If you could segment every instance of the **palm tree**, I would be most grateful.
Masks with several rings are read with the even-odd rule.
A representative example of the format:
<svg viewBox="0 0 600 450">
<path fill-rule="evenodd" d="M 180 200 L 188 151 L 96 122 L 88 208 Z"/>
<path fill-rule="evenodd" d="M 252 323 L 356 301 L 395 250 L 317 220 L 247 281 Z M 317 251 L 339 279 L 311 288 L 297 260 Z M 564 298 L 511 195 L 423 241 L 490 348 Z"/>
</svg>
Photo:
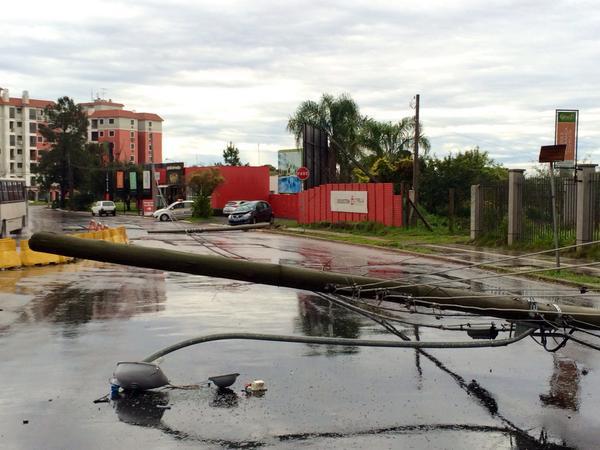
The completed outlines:
<svg viewBox="0 0 600 450">
<path fill-rule="evenodd" d="M 373 159 L 385 158 L 392 163 L 411 156 L 414 146 L 414 139 L 415 121 L 413 117 L 405 117 L 396 123 L 388 122 L 381 122 L 370 118 L 366 118 L 361 129 L 360 143 L 363 148 L 371 153 Z M 422 125 L 420 125 L 419 145 L 423 152 L 424 157 L 430 149 L 430 142 L 422 133 Z"/>
<path fill-rule="evenodd" d="M 359 130 L 363 119 L 360 115 L 358 106 L 348 94 L 342 94 L 336 98 L 330 94 L 323 94 L 319 102 L 308 100 L 301 103 L 294 114 L 288 119 L 287 130 L 294 135 L 298 146 L 302 140 L 303 125 L 307 124 L 323 130 L 329 138 L 330 147 L 335 153 L 336 159 L 340 169 L 340 181 L 350 181 L 352 168 L 358 165 L 357 161 L 362 156 L 358 140 Z"/>
</svg>

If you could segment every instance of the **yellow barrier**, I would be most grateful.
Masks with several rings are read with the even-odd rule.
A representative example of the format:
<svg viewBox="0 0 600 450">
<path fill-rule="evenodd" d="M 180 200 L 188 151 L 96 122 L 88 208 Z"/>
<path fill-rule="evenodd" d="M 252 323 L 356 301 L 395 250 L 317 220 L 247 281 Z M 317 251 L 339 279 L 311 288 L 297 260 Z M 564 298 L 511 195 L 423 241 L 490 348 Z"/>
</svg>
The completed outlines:
<svg viewBox="0 0 600 450">
<path fill-rule="evenodd" d="M 16 241 L 10 238 L 6 238 L 4 239 L 0 239 L 0 269 L 9 268 L 16 268 L 21 266 L 21 260 L 16 250 Z"/>
<path fill-rule="evenodd" d="M 20 240 L 20 256 L 21 264 L 24 266 L 45 265 L 50 264 L 57 264 L 62 262 L 66 262 L 66 258 L 61 256 L 47 253 L 38 252 L 34 251 L 29 248 L 28 240 Z M 61 262 L 61 258 L 63 259 Z"/>
</svg>

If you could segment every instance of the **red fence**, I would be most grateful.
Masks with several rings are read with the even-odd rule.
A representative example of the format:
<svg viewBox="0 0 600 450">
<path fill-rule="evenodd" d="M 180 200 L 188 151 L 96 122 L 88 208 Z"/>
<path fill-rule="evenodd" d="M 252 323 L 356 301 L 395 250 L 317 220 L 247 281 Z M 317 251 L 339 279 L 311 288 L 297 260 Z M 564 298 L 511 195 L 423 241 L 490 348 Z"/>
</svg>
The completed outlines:
<svg viewBox="0 0 600 450">
<path fill-rule="evenodd" d="M 224 183 L 217 187 L 213 193 L 211 199 L 211 206 L 216 209 L 222 209 L 229 200 L 267 200 L 269 196 L 269 166 L 230 166 L 198 167 L 194 166 L 185 168 L 186 183 L 197 172 L 217 167 L 224 179 Z"/>
<path fill-rule="evenodd" d="M 378 222 L 388 226 L 402 226 L 402 204 L 400 195 L 393 195 L 393 183 L 342 183 L 340 184 L 326 184 L 301 192 L 298 196 L 298 222 L 304 224 L 319 222 L 354 222 L 369 221 Z M 367 191 L 367 213 L 361 213 L 339 212 L 331 210 L 331 191 Z"/>
<path fill-rule="evenodd" d="M 298 206 L 299 194 L 270 194 L 268 200 L 272 207 L 275 217 L 280 218 L 292 219 L 297 220 L 298 218 Z"/>
</svg>

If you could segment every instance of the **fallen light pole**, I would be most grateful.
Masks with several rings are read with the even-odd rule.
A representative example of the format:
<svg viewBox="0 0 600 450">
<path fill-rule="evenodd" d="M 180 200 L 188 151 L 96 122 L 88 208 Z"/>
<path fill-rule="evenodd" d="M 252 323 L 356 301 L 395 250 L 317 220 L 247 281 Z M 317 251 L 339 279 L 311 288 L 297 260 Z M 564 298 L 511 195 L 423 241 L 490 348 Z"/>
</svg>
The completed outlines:
<svg viewBox="0 0 600 450">
<path fill-rule="evenodd" d="M 435 286 L 403 284 L 397 281 L 347 274 L 328 272 L 277 264 L 246 261 L 208 255 L 198 255 L 182 252 L 89 240 L 46 232 L 33 234 L 29 244 L 32 250 L 80 258 L 159 270 L 171 271 L 321 292 L 333 292 L 342 291 L 347 295 L 359 295 L 364 298 L 384 299 L 391 302 L 404 303 L 438 309 L 444 309 L 502 318 L 509 320 L 534 321 L 545 320 L 560 327 L 576 320 L 579 328 L 600 330 L 600 311 L 592 308 L 558 304 L 550 302 L 532 302 L 508 295 L 483 295 L 464 289 Z M 399 299 L 393 297 L 399 295 L 405 298 Z"/>
<path fill-rule="evenodd" d="M 185 234 L 200 233 L 211 232 L 234 231 L 243 231 L 247 230 L 268 228 L 271 227 L 271 223 L 259 223 L 257 224 L 251 224 L 220 227 L 193 228 L 185 229 L 177 229 L 155 230 L 149 230 L 148 233 L 151 234 Z"/>
</svg>

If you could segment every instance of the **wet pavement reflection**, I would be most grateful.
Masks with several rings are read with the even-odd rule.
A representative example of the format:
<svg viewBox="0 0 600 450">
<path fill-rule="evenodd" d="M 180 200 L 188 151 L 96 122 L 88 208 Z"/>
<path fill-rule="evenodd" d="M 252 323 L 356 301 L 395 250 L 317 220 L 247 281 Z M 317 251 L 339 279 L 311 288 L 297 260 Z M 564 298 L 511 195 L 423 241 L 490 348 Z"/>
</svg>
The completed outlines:
<svg viewBox="0 0 600 450">
<path fill-rule="evenodd" d="M 239 380 L 228 389 L 218 390 L 214 386 L 124 395 L 106 404 L 91 403 L 109 390 L 108 380 L 118 361 L 136 361 L 167 345 L 196 336 L 224 332 L 252 332 L 371 339 L 396 338 L 377 324 L 310 292 L 83 261 L 72 264 L 0 272 L 0 296 L 10 296 L 14 319 L 0 328 L 0 379 L 4 380 L 0 403 L 0 434 L 7 448 L 299 448 L 455 448 L 468 449 L 593 448 L 597 441 L 600 407 L 594 400 L 600 385 L 600 362 L 595 353 L 572 343 L 551 355 L 530 340 L 499 349 L 424 351 L 238 341 L 213 342 L 180 350 L 165 357 L 160 364 L 174 386 L 201 383 L 213 374 L 240 372 Z M 204 236 L 199 240 L 162 234 L 148 235 L 145 230 L 177 226 L 137 217 L 116 216 L 105 221 L 127 226 L 135 245 L 154 246 L 214 255 L 220 249 L 244 258 L 392 278 L 410 277 L 448 268 L 448 263 L 395 253 L 259 232 Z M 407 312 L 407 320 L 419 322 L 414 325 L 398 325 L 398 329 L 412 338 L 429 341 L 447 338 L 444 332 L 424 325 L 459 323 L 463 318 L 416 317 Z M 558 289 L 530 281 L 495 279 L 464 284 L 488 291 L 516 290 L 533 295 L 537 289 Z M 58 229 L 83 224 L 90 218 L 83 215 L 42 211 L 33 222 Z M 247 395 L 243 387 L 257 378 L 265 381 L 268 389 L 263 396 Z M 485 272 L 460 269 L 451 276 L 466 278 Z M 450 335 L 449 340 L 469 340 L 464 333 Z"/>
</svg>

